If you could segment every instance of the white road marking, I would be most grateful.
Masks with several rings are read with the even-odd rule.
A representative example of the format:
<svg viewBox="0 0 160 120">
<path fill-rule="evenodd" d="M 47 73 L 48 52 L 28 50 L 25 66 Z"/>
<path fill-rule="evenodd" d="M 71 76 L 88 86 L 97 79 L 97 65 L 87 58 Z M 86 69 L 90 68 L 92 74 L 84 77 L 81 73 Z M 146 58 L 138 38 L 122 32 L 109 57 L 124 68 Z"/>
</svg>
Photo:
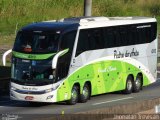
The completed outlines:
<svg viewBox="0 0 160 120">
<path fill-rule="evenodd" d="M 127 98 L 123 98 L 112 100 L 103 102 L 97 103 L 92 104 L 92 105 L 96 105 L 108 103 L 119 101 L 125 100 L 128 99 L 132 99 L 134 97 L 125 97 Z"/>
</svg>

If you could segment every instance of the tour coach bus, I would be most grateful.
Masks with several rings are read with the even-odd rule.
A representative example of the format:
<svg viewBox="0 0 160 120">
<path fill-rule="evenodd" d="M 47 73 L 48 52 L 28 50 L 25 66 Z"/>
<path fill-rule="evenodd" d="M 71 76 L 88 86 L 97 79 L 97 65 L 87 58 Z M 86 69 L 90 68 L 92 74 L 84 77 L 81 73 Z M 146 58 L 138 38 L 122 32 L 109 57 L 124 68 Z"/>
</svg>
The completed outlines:
<svg viewBox="0 0 160 120">
<path fill-rule="evenodd" d="M 67 18 L 57 21 L 47 21 L 31 24 L 24 27 L 18 31 L 13 49 L 6 52 L 3 56 L 3 63 L 6 64 L 6 56 L 10 53 L 12 53 L 10 92 L 10 99 L 33 102 L 54 102 L 65 101 L 69 104 L 75 104 L 78 102 L 86 102 L 91 96 L 116 91 L 121 91 L 124 93 L 129 94 L 133 92 L 139 92 L 143 86 L 146 86 L 156 81 L 157 55 L 157 23 L 155 18 L 143 17 L 78 17 L 74 18 Z"/>
</svg>

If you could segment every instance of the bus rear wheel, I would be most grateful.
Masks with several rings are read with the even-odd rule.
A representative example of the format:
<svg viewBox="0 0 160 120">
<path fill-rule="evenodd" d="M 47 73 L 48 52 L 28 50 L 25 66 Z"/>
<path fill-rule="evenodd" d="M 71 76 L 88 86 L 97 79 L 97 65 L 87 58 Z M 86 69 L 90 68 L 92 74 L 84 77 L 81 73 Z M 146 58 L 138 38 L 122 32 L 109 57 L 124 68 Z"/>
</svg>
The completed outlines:
<svg viewBox="0 0 160 120">
<path fill-rule="evenodd" d="M 79 101 L 83 103 L 86 102 L 87 102 L 87 101 L 90 97 L 90 89 L 88 85 L 89 84 L 85 84 L 83 88 L 82 93 L 80 96 L 80 97 Z"/>
<path fill-rule="evenodd" d="M 137 75 L 136 80 L 134 82 L 133 88 L 133 92 L 139 92 L 141 90 L 142 86 L 142 77 L 139 75 Z"/>
<path fill-rule="evenodd" d="M 133 80 L 132 76 L 128 76 L 126 82 L 126 87 L 124 91 L 122 92 L 126 94 L 131 94 L 133 90 Z"/>
<path fill-rule="evenodd" d="M 77 86 L 73 86 L 71 93 L 71 99 L 67 101 L 67 104 L 72 105 L 76 104 L 78 101 L 79 92 L 78 91 L 78 87 Z"/>
</svg>

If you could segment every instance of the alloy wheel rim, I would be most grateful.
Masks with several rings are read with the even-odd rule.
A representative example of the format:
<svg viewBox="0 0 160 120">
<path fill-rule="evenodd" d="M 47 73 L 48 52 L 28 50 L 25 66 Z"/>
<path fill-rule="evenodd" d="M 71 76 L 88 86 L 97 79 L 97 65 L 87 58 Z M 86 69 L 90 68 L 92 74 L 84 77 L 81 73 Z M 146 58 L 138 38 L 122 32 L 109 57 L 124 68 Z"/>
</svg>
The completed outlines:
<svg viewBox="0 0 160 120">
<path fill-rule="evenodd" d="M 85 86 L 83 90 L 83 94 L 85 98 L 86 100 L 89 94 L 89 92 L 87 88 Z"/>
<path fill-rule="evenodd" d="M 141 83 L 141 82 L 139 78 L 135 81 L 135 83 L 138 89 L 139 87 L 140 89 Z"/>
<path fill-rule="evenodd" d="M 72 95 L 73 101 L 76 101 L 77 97 L 77 91 L 76 90 L 72 90 Z"/>
<path fill-rule="evenodd" d="M 127 83 L 127 89 L 130 90 L 132 89 L 132 81 L 130 79 Z"/>
</svg>

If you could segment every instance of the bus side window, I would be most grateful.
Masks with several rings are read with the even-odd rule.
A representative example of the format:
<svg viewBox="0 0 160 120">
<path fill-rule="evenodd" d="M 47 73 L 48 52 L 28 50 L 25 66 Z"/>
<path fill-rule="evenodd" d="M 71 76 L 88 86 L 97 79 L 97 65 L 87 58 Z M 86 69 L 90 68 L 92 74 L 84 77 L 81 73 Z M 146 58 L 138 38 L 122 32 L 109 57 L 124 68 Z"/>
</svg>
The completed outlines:
<svg viewBox="0 0 160 120">
<path fill-rule="evenodd" d="M 66 33 L 62 38 L 60 46 L 60 50 L 63 50 L 69 48 L 69 52 L 72 52 L 75 39 L 76 33 L 76 31 L 71 31 L 73 32 Z"/>
<path fill-rule="evenodd" d="M 119 33 L 120 31 L 120 46 L 126 46 L 128 43 L 127 39 L 128 41 L 128 37 L 126 29 L 127 27 L 125 25 L 124 27 L 120 27 L 119 31 L 120 29 Z"/>
<path fill-rule="evenodd" d="M 149 43 L 151 40 L 151 27 L 146 27 L 145 30 L 145 39 L 146 43 Z"/>
<path fill-rule="evenodd" d="M 144 37 L 144 30 L 142 29 L 137 29 L 138 35 L 138 39 L 136 43 L 136 44 L 140 44 L 144 43 L 144 39 L 143 41 Z"/>
<path fill-rule="evenodd" d="M 132 45 L 132 42 L 134 39 L 132 35 L 133 34 L 132 31 L 133 31 L 131 26 L 130 26 L 126 28 L 127 30 L 127 39 L 126 43 L 127 41 L 126 45 Z"/>
<path fill-rule="evenodd" d="M 137 44 L 138 40 L 138 35 L 137 28 L 136 27 L 138 26 L 133 26 L 131 27 L 132 31 L 131 29 L 132 36 L 132 40 L 131 40 L 129 45 L 133 45 Z"/>
<path fill-rule="evenodd" d="M 113 30 L 112 28 L 105 28 L 104 33 L 104 44 L 105 48 L 110 48 L 114 46 L 114 40 L 115 42 L 114 38 L 115 40 Z"/>
<path fill-rule="evenodd" d="M 156 39 L 157 35 L 156 37 L 157 33 L 157 23 L 155 22 L 156 23 L 152 23 L 151 26 L 151 41 L 149 42 L 151 42 Z"/>
<path fill-rule="evenodd" d="M 104 47 L 103 35 L 102 30 L 101 28 L 96 28 L 98 29 L 92 29 L 88 30 L 90 31 L 90 37 L 88 38 L 90 47 L 89 50 L 103 49 Z"/>
<path fill-rule="evenodd" d="M 120 35 L 119 28 L 120 27 L 114 27 L 114 43 L 113 47 L 118 47 L 122 45 L 122 43 L 121 43 L 123 39 Z"/>
<path fill-rule="evenodd" d="M 83 52 L 88 50 L 89 48 L 89 43 L 88 39 L 90 35 L 89 33 L 88 35 L 88 30 L 80 30 L 78 41 L 77 45 L 76 56 L 77 56 Z"/>
</svg>

